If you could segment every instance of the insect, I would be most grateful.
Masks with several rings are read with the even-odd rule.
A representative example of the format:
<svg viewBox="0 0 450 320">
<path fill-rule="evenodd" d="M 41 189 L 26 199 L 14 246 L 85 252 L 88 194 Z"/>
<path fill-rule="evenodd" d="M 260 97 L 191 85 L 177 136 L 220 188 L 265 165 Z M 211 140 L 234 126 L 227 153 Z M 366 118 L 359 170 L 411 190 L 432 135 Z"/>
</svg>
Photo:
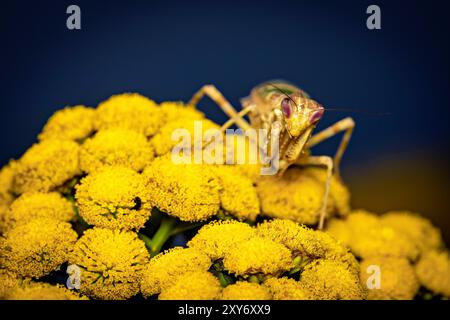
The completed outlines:
<svg viewBox="0 0 450 320">
<path fill-rule="evenodd" d="M 325 108 L 320 104 L 310 98 L 308 94 L 299 88 L 285 81 L 278 80 L 263 83 L 253 88 L 249 96 L 241 100 L 242 110 L 238 112 L 213 85 L 204 85 L 192 98 L 188 104 L 195 106 L 205 95 L 212 99 L 230 118 L 221 128 L 223 130 L 235 124 L 244 131 L 248 129 L 265 129 L 268 134 L 266 141 L 267 145 L 261 146 L 267 150 L 271 135 L 279 137 L 279 168 L 278 175 L 282 175 L 287 168 L 292 165 L 308 166 L 309 165 L 326 167 L 327 173 L 323 201 L 319 212 L 320 216 L 318 228 L 323 229 L 325 219 L 331 179 L 333 174 L 340 180 L 340 173 L 339 168 L 341 160 L 350 140 L 355 124 L 351 117 L 346 117 L 313 136 L 313 131 L 324 114 Z M 333 159 L 329 156 L 312 156 L 309 151 L 312 147 L 341 132 L 345 132 Z M 249 123 L 244 117 L 249 117 Z"/>
</svg>

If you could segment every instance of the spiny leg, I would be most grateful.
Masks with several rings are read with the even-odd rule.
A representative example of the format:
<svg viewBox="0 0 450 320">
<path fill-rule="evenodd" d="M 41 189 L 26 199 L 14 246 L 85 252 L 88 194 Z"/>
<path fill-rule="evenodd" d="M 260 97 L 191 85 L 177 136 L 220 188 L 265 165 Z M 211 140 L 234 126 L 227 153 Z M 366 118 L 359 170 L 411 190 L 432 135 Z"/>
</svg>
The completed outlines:
<svg viewBox="0 0 450 320">
<path fill-rule="evenodd" d="M 234 119 L 236 124 L 243 130 L 247 130 L 247 129 L 251 128 L 250 124 L 244 119 L 238 113 L 235 109 L 226 99 L 216 87 L 212 85 L 205 85 L 196 93 L 194 95 L 189 102 L 190 105 L 196 106 L 201 99 L 206 95 L 216 103 L 230 118 Z"/>
<path fill-rule="evenodd" d="M 327 173 L 325 187 L 325 191 L 323 196 L 322 205 L 320 211 L 320 218 L 318 227 L 319 231 L 323 229 L 325 220 L 328 200 L 330 188 L 330 184 L 333 173 L 333 159 L 328 156 L 311 156 L 309 157 L 301 158 L 296 161 L 296 164 L 306 166 L 304 165 L 325 166 L 327 170 Z"/>
<path fill-rule="evenodd" d="M 347 147 L 353 131 L 355 124 L 354 120 L 350 116 L 337 122 L 331 126 L 324 130 L 318 133 L 311 137 L 308 143 L 307 147 L 310 148 L 331 137 L 339 133 L 340 132 L 345 131 L 340 144 L 335 154 L 334 159 L 334 166 L 335 176 L 340 180 L 340 163 L 343 155 Z"/>
</svg>

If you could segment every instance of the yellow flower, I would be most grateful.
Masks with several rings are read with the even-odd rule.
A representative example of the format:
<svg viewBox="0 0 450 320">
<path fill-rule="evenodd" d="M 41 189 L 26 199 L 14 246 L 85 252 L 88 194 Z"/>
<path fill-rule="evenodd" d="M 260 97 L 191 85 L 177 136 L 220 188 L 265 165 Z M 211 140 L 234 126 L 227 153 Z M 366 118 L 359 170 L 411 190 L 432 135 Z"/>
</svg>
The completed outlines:
<svg viewBox="0 0 450 320">
<path fill-rule="evenodd" d="M 14 199 L 12 192 L 13 181 L 15 173 L 14 167 L 14 162 L 10 162 L 9 164 L 0 169 L 0 234 L 6 230 L 7 219 L 6 214 L 10 205 Z"/>
<path fill-rule="evenodd" d="M 9 271 L 6 269 L 0 269 L 0 300 L 6 299 L 11 292 L 20 284 L 20 281 L 14 273 Z"/>
<path fill-rule="evenodd" d="M 24 193 L 11 203 L 9 210 L 5 213 L 4 230 L 6 231 L 18 224 L 27 223 L 38 218 L 48 218 L 68 222 L 72 220 L 75 216 L 74 208 L 70 202 L 64 198 L 59 193 L 53 192 L 48 193 Z"/>
<path fill-rule="evenodd" d="M 220 199 L 219 195 L 220 187 L 220 182 L 216 176 L 208 165 L 186 164 L 175 164 L 170 157 L 162 157 L 154 160 L 144 171 L 144 176 L 147 182 L 147 188 L 153 205 L 172 216 L 177 217 L 183 221 L 199 221 L 204 220 L 214 215 L 218 212 L 220 205 Z"/>
<path fill-rule="evenodd" d="M 221 289 L 222 289 L 217 278 L 207 271 L 196 271 L 192 272 L 188 272 L 178 277 L 175 283 L 162 291 L 159 296 L 159 300 L 212 300 L 220 298 Z"/>
<path fill-rule="evenodd" d="M 380 218 L 374 214 L 362 210 L 358 210 L 351 213 L 344 221 L 348 228 L 348 232 L 342 232 L 342 228 L 340 234 L 336 233 L 333 234 L 333 229 L 327 230 L 337 237 L 343 234 L 346 241 L 353 252 L 356 256 L 364 258 L 387 256 L 394 257 L 404 257 L 414 261 L 417 257 L 419 253 L 418 247 L 415 242 L 411 240 L 408 236 L 401 231 L 384 224 Z"/>
<path fill-rule="evenodd" d="M 367 286 L 368 279 L 375 274 L 368 268 L 371 266 L 376 266 L 380 268 L 380 288 L 368 288 L 368 300 L 409 300 L 413 299 L 419 288 L 419 284 L 413 268 L 407 259 L 403 258 L 381 257 L 365 259 L 361 262 L 360 276 L 362 285 Z"/>
<path fill-rule="evenodd" d="M 26 224 L 20 224 L 7 232 L 4 239 L 0 239 L 0 256 L 1 264 L 13 272 L 24 277 L 32 277 L 39 278 L 51 272 L 67 260 L 68 255 L 77 239 L 77 235 L 69 223 L 47 218 L 35 219 Z"/>
<path fill-rule="evenodd" d="M 205 118 L 204 114 L 193 106 L 187 105 L 180 101 L 167 101 L 163 102 L 159 105 L 163 114 L 163 122 L 167 123 L 180 119 L 201 120 Z"/>
<path fill-rule="evenodd" d="M 188 248 L 176 247 L 159 254 L 150 260 L 143 272 L 141 284 L 141 291 L 144 296 L 148 297 L 158 293 L 175 283 L 178 277 L 186 273 L 197 271 L 207 271 L 211 265 L 211 260 L 206 254 L 201 251 L 194 248 Z"/>
<path fill-rule="evenodd" d="M 120 128 L 134 130 L 147 136 L 151 136 L 155 134 L 161 126 L 163 119 L 161 111 L 155 102 L 139 94 L 133 93 L 125 93 L 123 94 L 115 95 L 98 105 L 95 126 L 97 130 L 112 128 Z"/>
<path fill-rule="evenodd" d="M 261 176 L 261 168 L 259 156 L 259 147 L 256 140 L 251 140 L 250 137 L 242 134 L 226 134 L 224 146 L 226 147 L 224 155 L 226 164 L 231 164 L 243 174 L 249 178 L 254 182 L 258 181 Z"/>
<path fill-rule="evenodd" d="M 80 292 L 96 299 L 118 300 L 130 298 L 138 293 L 142 276 L 142 271 L 148 260 L 149 256 L 144 244 L 133 232 L 95 228 L 86 231 L 76 244 L 69 258 L 69 263 L 77 266 L 81 269 L 80 282 Z"/>
<path fill-rule="evenodd" d="M 68 107 L 57 111 L 51 116 L 38 137 L 40 141 L 52 139 L 57 139 L 72 140 L 77 142 L 81 142 L 94 132 L 94 126 L 95 110 L 84 106 L 79 105 L 72 107 Z"/>
<path fill-rule="evenodd" d="M 113 229 L 136 230 L 140 229 L 148 219 L 151 213 L 151 206 L 149 196 L 145 186 L 145 182 L 143 176 L 131 169 L 120 167 L 106 167 L 101 170 L 93 173 L 82 179 L 80 184 L 76 186 L 76 198 L 80 214 L 87 223 L 100 227 Z"/>
<path fill-rule="evenodd" d="M 82 170 L 89 173 L 98 170 L 105 166 L 123 166 L 137 171 L 141 171 L 150 163 L 154 156 L 153 150 L 146 137 L 141 133 L 129 130 L 113 128 L 98 132 L 94 137 L 87 140 L 82 146 L 80 152 L 80 166 Z"/>
<path fill-rule="evenodd" d="M 234 284 L 231 284 L 222 290 L 221 300 L 271 300 L 272 298 L 271 294 L 268 288 L 262 285 L 255 283 L 251 283 L 243 281 L 239 281 Z"/>
<path fill-rule="evenodd" d="M 261 203 L 261 210 L 265 215 L 276 218 L 282 218 L 292 220 L 304 224 L 313 225 L 318 222 L 323 199 L 325 185 L 323 181 L 318 178 L 314 168 L 307 168 L 301 169 L 297 167 L 292 167 L 285 172 L 282 177 L 274 176 L 267 176 L 260 179 L 257 189 Z M 329 215 L 339 209 L 347 210 L 348 194 L 344 193 L 345 187 L 335 181 L 331 184 L 330 195 L 327 204 L 327 211 Z M 338 203 L 333 195 L 339 196 Z M 339 208 L 336 204 L 339 203 Z"/>
<path fill-rule="evenodd" d="M 29 282 L 21 286 L 19 286 L 10 293 L 7 297 L 8 300 L 87 300 L 87 298 L 81 296 L 76 293 L 69 290 L 60 285 L 51 285 L 47 283 Z"/>
<path fill-rule="evenodd" d="M 423 255 L 418 262 L 415 269 L 419 280 L 422 285 L 435 293 L 440 294 L 450 299 L 450 256 L 448 251 L 443 251 L 433 250 L 423 254 Z"/>
<path fill-rule="evenodd" d="M 80 173 L 78 157 L 79 155 L 79 147 L 77 143 L 69 140 L 46 140 L 32 146 L 18 161 L 15 167 L 16 172 L 14 180 L 14 190 L 16 193 L 33 192 L 46 192 L 54 190 L 58 187 L 62 186 L 64 183 Z"/>
<path fill-rule="evenodd" d="M 310 292 L 315 299 L 322 300 L 356 300 L 365 299 L 366 295 L 366 292 L 360 283 L 358 275 L 348 269 L 347 265 L 341 262 L 322 259 L 318 259 L 307 265 L 301 275 L 300 285 Z"/>
<path fill-rule="evenodd" d="M 348 268 L 357 273 L 359 269 L 358 263 L 355 257 L 350 253 L 348 249 L 326 233 L 320 231 L 316 231 L 300 225 L 290 220 L 280 219 L 274 219 L 258 225 L 257 230 L 259 236 L 271 239 L 285 246 L 290 249 L 294 256 L 303 258 L 303 263 L 308 263 L 309 260 L 322 258 L 339 261 L 346 264 Z"/>
<path fill-rule="evenodd" d="M 350 247 L 351 243 L 352 235 L 352 231 L 348 223 L 344 220 L 333 218 L 328 221 L 326 227 L 326 232 L 332 236 L 337 239 L 343 244 L 348 247 Z"/>
<path fill-rule="evenodd" d="M 254 237 L 246 241 L 239 242 L 235 246 L 228 249 L 225 253 L 223 261 L 224 268 L 230 272 L 238 276 L 242 276 L 246 277 L 251 275 L 260 274 L 267 274 L 276 275 L 288 270 L 292 267 L 292 263 L 291 252 L 284 246 L 276 242 L 266 238 Z"/>
<path fill-rule="evenodd" d="M 188 242 L 188 246 L 191 247 L 196 248 L 204 252 L 213 260 L 223 259 L 226 251 L 234 247 L 237 243 L 246 241 L 255 236 L 255 229 L 244 223 L 233 220 L 228 220 L 226 221 L 215 221 L 203 226 L 193 238 Z"/>
<path fill-rule="evenodd" d="M 264 285 L 269 288 L 274 300 L 310 300 L 311 298 L 310 294 L 305 288 L 301 286 L 299 282 L 293 279 L 291 279 L 286 277 L 280 278 L 271 277 L 264 281 Z"/>
<path fill-rule="evenodd" d="M 196 143 L 198 146 L 204 140 L 203 136 L 207 130 L 213 130 L 214 134 L 221 127 L 210 120 L 206 119 L 179 118 L 170 122 L 169 122 L 162 126 L 158 133 L 149 141 L 155 149 L 156 155 L 160 156 L 171 152 L 174 147 L 182 143 L 186 143 L 186 147 L 192 146 Z M 199 128 L 197 133 L 195 128 Z"/>
<path fill-rule="evenodd" d="M 411 239 L 419 248 L 423 252 L 433 249 L 437 249 L 443 246 L 443 240 L 439 229 L 435 228 L 429 220 L 419 215 L 419 214 L 406 211 L 392 211 L 383 215 L 381 219 L 383 224 L 403 233 Z"/>
<path fill-rule="evenodd" d="M 231 214 L 240 220 L 247 220 L 254 221 L 259 213 L 260 212 L 259 201 L 255 188 L 251 179 L 243 175 L 236 166 L 222 165 L 215 166 L 215 171 L 218 176 L 222 186 L 222 191 L 220 192 L 221 206 L 225 211 Z"/>
</svg>

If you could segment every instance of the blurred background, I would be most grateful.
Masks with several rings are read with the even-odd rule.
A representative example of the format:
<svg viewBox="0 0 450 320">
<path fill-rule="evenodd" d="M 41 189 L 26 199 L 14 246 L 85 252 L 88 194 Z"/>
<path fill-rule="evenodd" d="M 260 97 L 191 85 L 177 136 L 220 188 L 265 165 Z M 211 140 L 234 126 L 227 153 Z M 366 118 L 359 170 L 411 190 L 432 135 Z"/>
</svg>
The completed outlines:
<svg viewBox="0 0 450 320">
<path fill-rule="evenodd" d="M 247 95 L 253 86 L 270 79 L 281 78 L 297 84 L 326 107 L 355 109 L 361 112 L 327 112 L 319 125 L 319 130 L 346 116 L 353 116 L 357 125 L 343 161 L 343 175 L 352 190 L 354 207 L 362 207 L 381 213 L 393 209 L 407 209 L 421 212 L 441 228 L 449 244 L 450 211 L 448 185 L 450 175 L 449 162 L 450 48 L 449 43 L 450 19 L 445 1 L 238 1 L 59 1 L 2 1 L 0 25 L 0 120 L 1 164 L 18 157 L 30 146 L 50 115 L 63 106 L 81 104 L 94 106 L 111 95 L 124 92 L 139 92 L 157 101 L 172 100 L 188 100 L 194 92 L 207 83 L 215 84 L 235 106 L 239 108 L 239 99 Z M 67 30 L 66 25 L 66 7 L 76 3 L 81 9 L 81 30 Z M 381 7 L 381 30 L 367 30 L 366 25 L 366 9 L 372 3 Z M 199 108 L 219 124 L 227 120 L 225 116 L 211 101 L 203 101 Z M 335 138 L 315 148 L 314 153 L 333 155 L 340 140 Z"/>
</svg>

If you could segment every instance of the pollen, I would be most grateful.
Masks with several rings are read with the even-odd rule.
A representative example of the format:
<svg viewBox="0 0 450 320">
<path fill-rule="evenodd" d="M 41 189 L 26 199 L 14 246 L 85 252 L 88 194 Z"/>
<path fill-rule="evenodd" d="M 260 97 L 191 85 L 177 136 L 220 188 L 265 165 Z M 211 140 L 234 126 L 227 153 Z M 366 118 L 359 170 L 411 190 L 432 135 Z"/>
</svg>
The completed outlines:
<svg viewBox="0 0 450 320">
<path fill-rule="evenodd" d="M 210 273 L 206 271 L 195 271 L 193 272 L 189 272 L 182 275 L 175 281 L 175 283 L 162 291 L 159 296 L 159 300 L 214 300 L 220 298 L 221 291 L 221 287 L 218 279 Z"/>
<path fill-rule="evenodd" d="M 114 95 L 107 100 L 99 104 L 96 111 L 95 128 L 97 130 L 116 128 L 128 129 L 136 131 L 149 137 L 155 134 L 159 129 L 162 122 L 162 114 L 160 109 L 155 102 L 137 93 L 123 93 L 125 94 Z"/>
<path fill-rule="evenodd" d="M 38 137 L 40 141 L 54 139 L 73 140 L 71 141 L 81 142 L 88 137 L 94 132 L 94 128 L 95 110 L 81 105 L 69 107 L 57 111 L 51 116 Z"/>
<path fill-rule="evenodd" d="M 135 295 L 139 292 L 139 286 L 142 276 L 142 271 L 149 258 L 145 245 L 133 232 L 95 228 L 86 231 L 76 244 L 69 258 L 69 263 L 77 266 L 81 269 L 80 280 L 80 292 L 90 297 L 97 299 L 118 300 L 127 299 Z"/>
<path fill-rule="evenodd" d="M 144 171 L 143 175 L 146 179 L 147 185 L 146 189 L 150 195 L 151 202 L 154 206 L 170 215 L 178 218 L 183 221 L 200 221 L 205 220 L 215 215 L 218 211 L 220 207 L 220 181 L 208 165 L 184 164 L 180 164 L 174 163 L 170 157 L 162 157 L 154 160 Z"/>
<path fill-rule="evenodd" d="M 68 255 L 76 241 L 77 235 L 69 223 L 45 218 L 31 220 L 29 223 L 18 225 L 6 233 L 4 238 L 0 239 L 0 264 L 20 276 L 38 278 L 48 274 L 62 264 L 67 261 Z"/>
<path fill-rule="evenodd" d="M 79 147 L 77 143 L 69 140 L 46 140 L 34 145 L 20 158 L 15 166 L 15 170 L 14 183 L 13 187 L 15 192 L 19 194 L 26 192 L 45 192 L 52 191 L 61 186 L 66 182 L 80 173 L 79 164 Z"/>
<path fill-rule="evenodd" d="M 89 173 L 100 169 L 106 166 L 123 166 L 137 171 L 141 171 L 153 160 L 154 152 L 152 148 L 144 134 L 134 131 L 114 128 L 100 131 L 94 137 L 87 140 L 82 146 L 80 153 L 80 166 L 83 171 Z"/>
<path fill-rule="evenodd" d="M 145 185 L 145 181 L 142 175 L 128 168 L 120 167 L 106 167 L 101 170 L 93 173 L 82 179 L 79 185 L 76 186 L 76 200 L 80 214 L 87 223 L 95 226 L 112 229 L 133 230 L 138 230 L 145 224 L 151 213 L 151 208 L 150 199 Z"/>
<path fill-rule="evenodd" d="M 159 254 L 151 259 L 144 269 L 141 284 L 141 292 L 145 297 L 149 297 L 153 295 L 158 294 L 163 290 L 175 283 L 178 277 L 186 273 L 197 271 L 207 271 L 211 265 L 211 260 L 206 254 L 199 250 L 194 248 L 188 248 L 176 247 Z"/>
</svg>

